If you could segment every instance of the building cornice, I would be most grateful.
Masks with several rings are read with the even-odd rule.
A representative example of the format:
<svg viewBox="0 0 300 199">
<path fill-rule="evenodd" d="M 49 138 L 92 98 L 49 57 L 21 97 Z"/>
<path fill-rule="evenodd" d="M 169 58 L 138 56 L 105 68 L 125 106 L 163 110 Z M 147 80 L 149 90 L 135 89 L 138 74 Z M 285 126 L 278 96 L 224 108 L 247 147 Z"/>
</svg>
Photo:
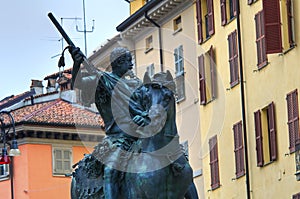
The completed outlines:
<svg viewBox="0 0 300 199">
<path fill-rule="evenodd" d="M 181 5 L 188 3 L 193 3 L 193 1 L 189 0 L 152 0 L 146 4 L 141 8 L 124 21 L 118 26 L 116 27 L 117 31 L 121 32 L 121 37 L 124 38 L 133 38 L 146 28 L 149 27 L 153 27 L 153 25 L 145 16 L 145 14 L 152 20 L 159 23 L 160 22 L 171 13 L 173 13 L 176 7 L 180 7 L 178 6 Z"/>
<path fill-rule="evenodd" d="M 87 142 L 83 142 L 80 140 L 58 140 L 52 139 L 36 138 L 32 138 L 28 137 L 26 138 L 20 139 L 18 140 L 18 144 L 19 146 L 27 144 L 43 144 L 47 145 L 50 144 L 56 146 L 62 146 L 69 147 L 78 146 L 93 147 L 99 143 L 94 141 Z"/>
<path fill-rule="evenodd" d="M 16 136 L 18 140 L 22 140 L 26 138 L 35 138 L 43 140 L 49 140 L 70 141 L 78 141 L 93 142 L 97 142 L 101 141 L 105 134 L 104 130 L 100 128 L 88 128 L 72 127 L 64 127 L 48 126 L 48 127 L 40 125 L 18 125 L 20 126 L 16 126 Z M 10 131 L 10 135 L 12 138 L 12 135 Z"/>
</svg>

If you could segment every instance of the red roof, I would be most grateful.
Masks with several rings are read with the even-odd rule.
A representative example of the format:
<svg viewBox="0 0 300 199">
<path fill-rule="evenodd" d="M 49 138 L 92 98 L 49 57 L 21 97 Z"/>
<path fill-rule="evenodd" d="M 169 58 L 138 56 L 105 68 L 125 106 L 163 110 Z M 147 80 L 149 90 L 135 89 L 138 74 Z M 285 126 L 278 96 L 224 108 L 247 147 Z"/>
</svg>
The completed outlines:
<svg viewBox="0 0 300 199">
<path fill-rule="evenodd" d="M 12 95 L 1 100 L 0 103 L 0 110 L 8 107 L 13 105 L 30 96 L 33 96 L 35 93 L 33 89 L 32 91 L 28 91 L 15 96 L 16 95 Z"/>
<path fill-rule="evenodd" d="M 97 127 L 103 127 L 104 125 L 102 118 L 99 114 L 68 102 L 61 99 L 57 99 L 57 100 L 40 103 L 23 107 L 12 111 L 13 116 L 16 124 L 21 123 L 39 124 L 43 125 L 66 126 L 74 126 Z"/>
<path fill-rule="evenodd" d="M 55 78 L 55 80 L 58 76 L 59 78 L 60 73 L 71 74 L 72 72 L 72 68 L 70 68 L 63 70 L 64 71 L 54 73 L 49 75 L 44 78 L 44 80 L 48 80 L 50 78 Z"/>
</svg>

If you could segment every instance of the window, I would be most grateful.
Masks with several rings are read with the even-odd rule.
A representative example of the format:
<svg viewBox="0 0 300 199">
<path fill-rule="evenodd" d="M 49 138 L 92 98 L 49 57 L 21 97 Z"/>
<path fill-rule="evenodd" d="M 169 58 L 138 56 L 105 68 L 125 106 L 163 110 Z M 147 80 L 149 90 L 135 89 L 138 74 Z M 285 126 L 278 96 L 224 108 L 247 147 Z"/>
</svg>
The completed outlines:
<svg viewBox="0 0 300 199">
<path fill-rule="evenodd" d="M 56 175 L 63 175 L 67 173 L 71 173 L 72 171 L 71 165 L 72 161 L 72 150 L 68 148 L 53 148 L 53 174 Z"/>
<path fill-rule="evenodd" d="M 218 150 L 217 135 L 216 135 L 210 139 L 209 140 L 210 159 L 210 163 L 211 179 L 211 187 L 212 189 L 216 189 L 216 188 L 220 187 L 219 171 L 218 156 Z"/>
<path fill-rule="evenodd" d="M 182 29 L 182 25 L 181 16 L 177 17 L 177 18 L 173 20 L 173 28 L 175 32 L 180 31 Z"/>
<path fill-rule="evenodd" d="M 298 193 L 294 195 L 293 194 L 292 199 L 300 199 L 300 193 Z"/>
<path fill-rule="evenodd" d="M 200 100 L 200 104 L 204 105 L 216 98 L 216 81 L 215 72 L 216 68 L 215 63 L 215 53 L 213 47 L 211 46 L 209 51 L 204 54 L 203 54 L 198 57 L 199 77 L 199 82 Z"/>
<path fill-rule="evenodd" d="M 299 137 L 299 118 L 298 99 L 298 93 L 296 89 L 288 94 L 286 99 L 287 101 L 288 122 L 289 140 L 289 148 L 290 152 L 294 152 L 296 143 L 298 141 Z"/>
<path fill-rule="evenodd" d="M 256 32 L 256 36 L 257 54 L 257 65 L 259 69 L 263 67 L 267 64 L 267 56 L 266 51 L 265 36 L 264 19 L 263 15 L 263 11 L 259 11 L 255 16 Z"/>
<path fill-rule="evenodd" d="M 261 110 L 256 111 L 254 114 L 255 130 L 256 143 L 257 163 L 257 167 L 261 167 L 265 165 L 265 163 L 269 163 L 275 161 L 277 158 L 277 150 L 276 131 L 275 116 L 275 112 L 274 103 L 272 102 L 266 107 Z"/>
<path fill-rule="evenodd" d="M 198 42 L 199 44 L 203 43 L 203 41 L 208 39 L 213 35 L 215 31 L 214 26 L 214 17 L 213 0 L 196 0 L 196 6 L 197 20 L 197 24 Z M 205 23 L 203 27 L 203 18 Z M 207 34 L 204 35 L 204 32 L 205 33 Z"/>
<path fill-rule="evenodd" d="M 244 153 L 242 129 L 242 123 L 241 121 L 233 125 L 234 141 L 234 149 L 235 157 L 236 173 L 236 177 L 238 178 L 244 175 L 245 173 L 244 157 Z"/>
<path fill-rule="evenodd" d="M 189 154 L 188 141 L 184 141 L 184 142 L 180 144 L 183 150 L 185 156 L 189 161 Z"/>
<path fill-rule="evenodd" d="M 248 5 L 249 5 L 257 1 L 258 0 L 248 0 Z"/>
<path fill-rule="evenodd" d="M 146 67 L 148 68 L 146 69 L 148 74 L 150 77 L 151 79 L 155 73 L 155 71 L 154 64 L 152 64 Z"/>
<path fill-rule="evenodd" d="M 177 102 L 179 102 L 185 99 L 185 88 L 184 71 L 184 66 L 183 51 L 183 47 L 182 45 L 180 46 L 174 50 L 175 64 L 175 73 L 176 79 L 175 77 L 176 88 L 176 92 Z"/>
<path fill-rule="evenodd" d="M 231 88 L 239 83 L 239 65 L 238 56 L 237 39 L 237 32 L 235 29 L 235 31 L 231 33 L 228 37 L 229 56 L 230 74 L 230 82 Z"/>
<path fill-rule="evenodd" d="M 146 53 L 152 50 L 153 48 L 153 40 L 152 35 L 148 37 L 147 37 L 145 41 L 146 48 L 145 53 Z"/>
<path fill-rule="evenodd" d="M 232 20 L 235 16 L 236 18 L 237 12 L 237 0 L 220 0 L 221 10 L 221 23 L 222 25 L 226 25 L 228 20 L 226 19 Z"/>
<path fill-rule="evenodd" d="M 5 178 L 9 176 L 9 165 L 7 164 L 4 164 L 0 165 L 0 179 L 3 178 Z"/>
<path fill-rule="evenodd" d="M 282 53 L 282 39 L 281 30 L 280 11 L 280 7 L 279 0 L 267 1 L 269 0 L 263 0 L 263 10 L 259 12 L 255 15 L 256 33 L 257 52 L 258 62 L 258 68 L 264 67 L 267 63 L 267 54 L 278 53 Z"/>
<path fill-rule="evenodd" d="M 266 53 L 269 54 L 274 53 L 278 53 L 282 52 L 282 41 L 281 30 L 280 11 L 280 7 L 279 0 L 271 0 L 273 1 L 267 0 L 263 0 L 263 2 L 264 22 L 266 38 Z"/>
<path fill-rule="evenodd" d="M 287 25 L 289 45 L 290 48 L 295 46 L 295 40 L 294 23 L 294 13 L 293 0 L 286 0 L 286 4 L 287 20 Z"/>
</svg>

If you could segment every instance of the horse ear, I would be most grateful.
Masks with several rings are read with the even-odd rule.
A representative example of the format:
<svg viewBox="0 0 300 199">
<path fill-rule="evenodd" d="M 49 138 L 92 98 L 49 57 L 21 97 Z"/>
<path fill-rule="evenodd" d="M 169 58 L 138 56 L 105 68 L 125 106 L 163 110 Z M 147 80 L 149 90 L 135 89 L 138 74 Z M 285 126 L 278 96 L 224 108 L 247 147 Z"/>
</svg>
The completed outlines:
<svg viewBox="0 0 300 199">
<path fill-rule="evenodd" d="M 166 80 L 168 81 L 172 81 L 173 79 L 171 72 L 168 70 L 166 72 Z"/>
<path fill-rule="evenodd" d="M 148 84 L 151 83 L 151 79 L 148 72 L 147 71 L 144 75 L 143 82 L 144 84 Z"/>
</svg>

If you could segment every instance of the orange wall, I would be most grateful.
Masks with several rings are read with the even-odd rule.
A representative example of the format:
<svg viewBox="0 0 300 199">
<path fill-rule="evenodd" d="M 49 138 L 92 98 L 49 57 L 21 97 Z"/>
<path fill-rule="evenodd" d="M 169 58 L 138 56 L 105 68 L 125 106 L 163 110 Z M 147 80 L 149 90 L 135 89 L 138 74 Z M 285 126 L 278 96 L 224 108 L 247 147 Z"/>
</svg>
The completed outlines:
<svg viewBox="0 0 300 199">
<path fill-rule="evenodd" d="M 62 176 L 52 176 L 52 149 L 51 145 L 33 144 L 20 145 L 19 147 L 23 155 L 14 158 L 14 193 L 16 199 L 28 199 L 26 198 L 35 199 L 51 199 L 55 198 L 60 199 L 66 199 L 70 198 L 70 188 L 71 178 Z M 10 198 L 10 180 L 0 182 L 0 192 L 1 198 Z M 84 153 L 88 153 L 88 151 L 85 147 L 81 147 L 73 147 L 73 163 L 75 163 L 82 159 Z"/>
<path fill-rule="evenodd" d="M 94 150 L 93 149 L 92 147 L 87 148 L 80 146 L 73 146 L 73 162 L 74 164 L 78 162 L 79 160 L 83 159 L 85 153 L 86 154 L 90 153 Z"/>
<path fill-rule="evenodd" d="M 27 187 L 28 187 L 28 183 L 27 166 L 25 165 L 28 165 L 27 160 L 28 160 L 27 155 L 27 146 L 25 145 L 23 145 L 18 147 L 21 151 L 22 155 L 17 157 L 14 157 L 13 162 L 15 163 L 12 165 L 18 165 L 18 167 L 13 167 L 14 179 L 13 178 L 14 184 L 14 198 L 19 198 L 26 199 L 29 197 L 23 194 L 22 195 L 23 190 Z M 1 198 L 11 198 L 11 183 L 9 179 L 8 180 L 2 181 L 0 183 L 0 192 Z"/>
<path fill-rule="evenodd" d="M 8 180 L 4 180 L 6 181 L 0 181 L 0 192 L 1 198 L 6 199 L 11 198 L 10 185 L 10 181 Z"/>
</svg>

